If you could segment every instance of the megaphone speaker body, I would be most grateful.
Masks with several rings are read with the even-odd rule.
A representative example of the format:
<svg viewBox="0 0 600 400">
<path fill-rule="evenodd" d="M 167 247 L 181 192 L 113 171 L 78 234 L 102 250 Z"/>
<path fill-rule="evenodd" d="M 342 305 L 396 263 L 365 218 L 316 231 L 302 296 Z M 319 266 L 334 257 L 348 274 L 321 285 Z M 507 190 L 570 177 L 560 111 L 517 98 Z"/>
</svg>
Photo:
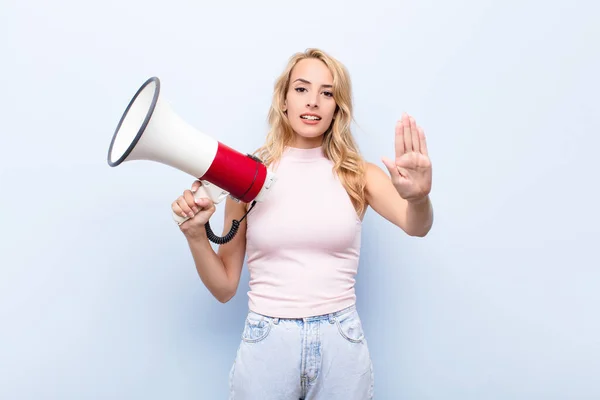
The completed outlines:
<svg viewBox="0 0 600 400">
<path fill-rule="evenodd" d="M 112 168 L 125 161 L 140 160 L 148 160 L 158 162 L 180 170 L 216 187 L 213 192 L 227 193 L 236 199 L 244 202 L 261 201 L 276 178 L 275 174 L 267 168 L 257 159 L 250 155 L 241 153 L 196 129 L 179 117 L 160 96 L 160 80 L 153 76 L 143 84 L 130 102 L 120 120 L 111 142 L 108 154 L 108 163 Z"/>
<path fill-rule="evenodd" d="M 162 98 L 160 80 L 156 77 L 151 77 L 141 86 L 131 100 L 122 116 L 114 133 L 109 147 L 107 160 L 110 167 L 115 167 L 126 161 L 139 160 L 147 160 L 162 163 L 187 173 L 197 179 L 201 180 L 203 185 L 195 197 L 205 196 L 210 197 L 213 202 L 218 203 L 228 195 L 237 200 L 248 203 L 263 201 L 271 186 L 276 180 L 276 175 L 259 160 L 251 155 L 241 153 L 196 129 L 179 117 Z M 179 223 L 186 221 L 183 217 L 174 215 L 174 219 Z"/>
</svg>

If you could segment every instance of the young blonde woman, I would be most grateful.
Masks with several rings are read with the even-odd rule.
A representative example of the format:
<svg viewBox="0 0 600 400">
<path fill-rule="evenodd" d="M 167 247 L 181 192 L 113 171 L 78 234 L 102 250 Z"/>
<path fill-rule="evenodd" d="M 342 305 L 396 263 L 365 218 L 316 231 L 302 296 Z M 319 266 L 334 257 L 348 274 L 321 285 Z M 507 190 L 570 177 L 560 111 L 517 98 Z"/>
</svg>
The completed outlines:
<svg viewBox="0 0 600 400">
<path fill-rule="evenodd" d="M 180 226 L 188 242 L 201 280 L 218 301 L 227 302 L 236 294 L 245 257 L 250 272 L 249 311 L 242 330 L 242 338 L 230 374 L 230 399 L 243 400 L 351 399 L 364 400 L 373 398 L 373 369 L 367 343 L 355 304 L 355 276 L 359 262 L 362 218 L 369 207 L 411 236 L 425 236 L 433 224 L 433 211 L 429 197 L 432 181 L 432 171 L 423 130 L 405 113 L 395 127 L 395 159 L 382 158 L 389 174 L 361 158 L 350 129 L 352 118 L 351 83 L 345 67 L 333 57 L 318 49 L 311 49 L 290 57 L 288 65 L 276 82 L 269 117 L 270 129 L 265 144 L 255 154 L 267 165 L 277 172 L 278 179 L 266 201 L 257 204 L 243 221 L 234 239 L 213 251 L 204 226 L 216 209 L 209 199 L 194 200 L 193 192 L 198 189 L 198 180 L 172 204 L 172 210 L 184 217 L 194 216 Z M 249 205 L 228 199 L 225 208 L 225 227 L 228 231 L 233 219 L 241 220 Z"/>
</svg>

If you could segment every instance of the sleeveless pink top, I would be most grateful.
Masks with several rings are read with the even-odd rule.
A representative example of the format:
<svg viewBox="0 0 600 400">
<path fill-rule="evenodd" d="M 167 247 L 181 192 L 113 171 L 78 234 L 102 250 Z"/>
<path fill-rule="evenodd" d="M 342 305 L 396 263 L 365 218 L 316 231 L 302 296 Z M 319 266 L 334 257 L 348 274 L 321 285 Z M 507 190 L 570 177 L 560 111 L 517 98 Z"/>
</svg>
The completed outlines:
<svg viewBox="0 0 600 400">
<path fill-rule="evenodd" d="M 265 201 L 257 204 L 247 216 L 247 263 L 250 275 L 249 290 L 249 309 L 260 314 L 284 318 L 299 318 L 330 313 L 355 304 L 355 277 L 359 262 L 362 222 L 358 216 L 345 189 L 332 169 L 333 163 L 325 158 L 320 147 L 311 149 L 288 148 L 275 168 L 278 179 Z"/>
</svg>

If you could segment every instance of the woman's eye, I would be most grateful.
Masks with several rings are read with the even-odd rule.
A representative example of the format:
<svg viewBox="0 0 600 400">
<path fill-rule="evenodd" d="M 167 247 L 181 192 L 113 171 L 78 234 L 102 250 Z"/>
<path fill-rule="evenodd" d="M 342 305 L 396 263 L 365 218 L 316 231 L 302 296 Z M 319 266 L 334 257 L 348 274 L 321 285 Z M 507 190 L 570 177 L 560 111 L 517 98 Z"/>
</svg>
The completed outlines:
<svg viewBox="0 0 600 400">
<path fill-rule="evenodd" d="M 332 97 L 333 95 L 333 93 L 331 92 L 324 92 L 325 95 L 329 97 Z"/>
<path fill-rule="evenodd" d="M 299 87 L 300 88 L 295 88 L 296 91 L 299 92 L 306 90 L 305 88 Z"/>
</svg>

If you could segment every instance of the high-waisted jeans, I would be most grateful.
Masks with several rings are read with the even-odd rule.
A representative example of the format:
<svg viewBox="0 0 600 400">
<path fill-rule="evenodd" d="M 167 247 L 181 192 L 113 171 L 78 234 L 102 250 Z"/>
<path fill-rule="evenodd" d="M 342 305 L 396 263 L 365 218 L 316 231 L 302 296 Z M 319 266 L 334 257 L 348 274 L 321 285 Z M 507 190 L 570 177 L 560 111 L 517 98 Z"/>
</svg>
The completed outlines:
<svg viewBox="0 0 600 400">
<path fill-rule="evenodd" d="M 374 383 L 372 362 L 360 319 L 355 305 L 343 310 L 326 315 L 295 319 L 272 318 L 250 311 L 245 321 L 241 341 L 229 376 L 230 400 L 369 400 L 373 398 L 373 387 Z"/>
</svg>

